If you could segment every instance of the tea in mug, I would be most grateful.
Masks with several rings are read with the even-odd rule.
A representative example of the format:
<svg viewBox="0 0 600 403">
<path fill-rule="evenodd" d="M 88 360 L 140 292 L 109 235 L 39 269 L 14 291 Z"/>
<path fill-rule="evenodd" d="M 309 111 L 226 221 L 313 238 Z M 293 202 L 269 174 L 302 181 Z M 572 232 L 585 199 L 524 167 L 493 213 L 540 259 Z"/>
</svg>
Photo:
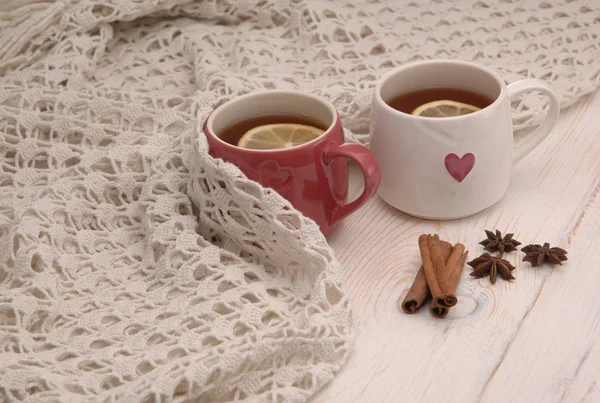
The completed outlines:
<svg viewBox="0 0 600 403">
<path fill-rule="evenodd" d="M 222 130 L 218 135 L 223 141 L 238 147 L 250 149 L 260 149 L 264 150 L 289 148 L 303 144 L 315 139 L 326 131 L 328 126 L 320 122 L 315 119 L 300 115 L 282 114 L 268 114 L 255 116 L 236 122 Z"/>
<path fill-rule="evenodd" d="M 395 98 L 387 102 L 387 104 L 398 111 L 410 114 L 429 117 L 447 117 L 467 114 L 484 108 L 492 104 L 494 100 L 484 95 L 471 91 L 454 88 L 426 88 L 402 94 Z"/>
</svg>

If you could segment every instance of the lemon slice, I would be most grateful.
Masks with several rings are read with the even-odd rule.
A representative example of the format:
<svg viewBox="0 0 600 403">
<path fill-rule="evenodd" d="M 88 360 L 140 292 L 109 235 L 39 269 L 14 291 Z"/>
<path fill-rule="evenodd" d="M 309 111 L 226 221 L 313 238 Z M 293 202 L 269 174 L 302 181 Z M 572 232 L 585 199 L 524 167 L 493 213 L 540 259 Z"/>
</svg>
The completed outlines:
<svg viewBox="0 0 600 403">
<path fill-rule="evenodd" d="M 439 100 L 424 104 L 413 110 L 412 115 L 415 115 L 425 117 L 451 117 L 465 115 L 480 110 L 481 108 L 472 105 L 450 100 Z"/>
<path fill-rule="evenodd" d="M 264 150 L 289 148 L 301 145 L 315 139 L 324 133 L 324 130 L 318 128 L 313 126 L 296 124 L 281 123 L 283 124 L 270 124 L 255 127 L 244 134 L 237 143 L 238 147 L 249 149 L 257 149 Z"/>
</svg>

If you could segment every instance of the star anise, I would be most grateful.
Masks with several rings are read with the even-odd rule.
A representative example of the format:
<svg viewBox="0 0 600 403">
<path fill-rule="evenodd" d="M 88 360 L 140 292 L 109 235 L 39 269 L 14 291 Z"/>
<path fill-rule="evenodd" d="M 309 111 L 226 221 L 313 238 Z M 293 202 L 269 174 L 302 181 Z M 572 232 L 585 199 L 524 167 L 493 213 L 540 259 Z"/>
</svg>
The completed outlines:
<svg viewBox="0 0 600 403">
<path fill-rule="evenodd" d="M 526 254 L 523 260 L 531 263 L 533 267 L 542 265 L 545 262 L 562 265 L 561 261 L 567 261 L 567 251 L 563 249 L 556 247 L 551 248 L 549 243 L 544 243 L 543 246 L 536 244 L 527 245 L 520 250 Z"/>
<path fill-rule="evenodd" d="M 521 244 L 520 242 L 512 238 L 514 234 L 512 233 L 506 234 L 503 238 L 500 231 L 496 230 L 495 234 L 491 231 L 485 230 L 487 238 L 479 243 L 484 246 L 484 249 L 491 252 L 495 252 L 499 251 L 501 254 L 510 252 L 515 251 L 517 246 Z"/>
<path fill-rule="evenodd" d="M 483 253 L 481 256 L 467 263 L 473 270 L 470 275 L 475 278 L 480 278 L 490 275 L 490 281 L 493 285 L 495 283 L 498 275 L 505 280 L 511 280 L 516 278 L 510 272 L 516 269 L 511 263 L 501 257 L 493 256 L 488 253 Z"/>
</svg>

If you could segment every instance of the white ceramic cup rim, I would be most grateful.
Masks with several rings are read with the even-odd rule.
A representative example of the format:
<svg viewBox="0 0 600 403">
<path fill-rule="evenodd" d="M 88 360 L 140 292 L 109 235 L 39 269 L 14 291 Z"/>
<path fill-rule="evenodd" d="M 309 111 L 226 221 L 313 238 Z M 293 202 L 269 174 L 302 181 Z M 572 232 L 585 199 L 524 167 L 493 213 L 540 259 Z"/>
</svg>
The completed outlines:
<svg viewBox="0 0 600 403">
<path fill-rule="evenodd" d="M 331 132 L 336 124 L 338 117 L 337 111 L 332 103 L 321 97 L 310 93 L 296 90 L 267 90 L 263 91 L 250 93 L 234 98 L 220 105 L 212 111 L 206 122 L 206 132 L 224 146 L 253 153 L 271 153 L 294 152 L 300 149 L 308 147 L 322 140 L 325 136 Z M 259 150 L 240 148 L 221 139 L 217 132 L 241 120 L 260 115 L 274 114 L 272 113 L 291 114 L 295 114 L 313 118 L 327 125 L 327 128 L 322 135 L 306 143 L 291 148 L 267 150 Z M 249 104 L 253 107 L 258 106 L 261 99 L 264 101 L 267 98 L 283 98 L 289 101 L 295 98 L 300 102 L 304 101 L 310 103 L 314 106 L 318 104 L 319 109 L 327 111 L 326 119 L 321 119 L 315 117 L 315 113 L 307 113 L 299 106 L 296 110 L 296 106 L 288 105 L 280 105 L 281 109 L 279 111 L 271 110 L 267 108 L 260 113 L 240 113 L 240 117 L 236 119 L 227 120 L 227 123 L 215 130 L 215 121 L 219 122 L 223 114 L 230 110 L 246 111 Z"/>
<path fill-rule="evenodd" d="M 438 121 L 442 119 L 445 121 L 467 120 L 475 118 L 485 111 L 493 107 L 500 102 L 507 92 L 506 85 L 498 73 L 492 70 L 478 64 L 470 62 L 457 60 L 436 59 L 423 61 L 413 62 L 394 68 L 383 75 L 376 84 L 375 91 L 375 95 L 376 100 L 384 109 L 393 114 L 406 118 L 427 121 Z M 466 115 L 440 118 L 436 117 L 427 117 L 412 115 L 393 108 L 384 100 L 381 94 L 382 89 L 392 78 L 406 73 L 407 70 L 422 67 L 429 67 L 435 65 L 443 65 L 450 64 L 461 67 L 465 69 L 478 70 L 486 75 L 498 85 L 499 90 L 494 100 L 491 104 L 484 108 Z"/>
</svg>

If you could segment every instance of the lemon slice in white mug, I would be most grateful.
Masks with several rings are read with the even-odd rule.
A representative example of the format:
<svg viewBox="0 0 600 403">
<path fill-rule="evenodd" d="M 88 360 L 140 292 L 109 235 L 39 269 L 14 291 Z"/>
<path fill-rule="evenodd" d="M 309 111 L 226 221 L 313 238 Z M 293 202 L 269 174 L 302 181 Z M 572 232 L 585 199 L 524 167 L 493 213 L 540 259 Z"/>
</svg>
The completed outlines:
<svg viewBox="0 0 600 403">
<path fill-rule="evenodd" d="M 464 115 L 480 110 L 480 108 L 469 104 L 448 100 L 439 100 L 424 104 L 413 110 L 412 115 L 427 117 L 452 117 Z"/>
<path fill-rule="evenodd" d="M 324 130 L 318 128 L 313 126 L 299 124 L 282 123 L 278 124 L 270 124 L 255 127 L 244 134 L 240 139 L 237 144 L 239 148 L 265 150 L 290 148 L 304 144 L 315 139 L 324 133 Z"/>
</svg>

